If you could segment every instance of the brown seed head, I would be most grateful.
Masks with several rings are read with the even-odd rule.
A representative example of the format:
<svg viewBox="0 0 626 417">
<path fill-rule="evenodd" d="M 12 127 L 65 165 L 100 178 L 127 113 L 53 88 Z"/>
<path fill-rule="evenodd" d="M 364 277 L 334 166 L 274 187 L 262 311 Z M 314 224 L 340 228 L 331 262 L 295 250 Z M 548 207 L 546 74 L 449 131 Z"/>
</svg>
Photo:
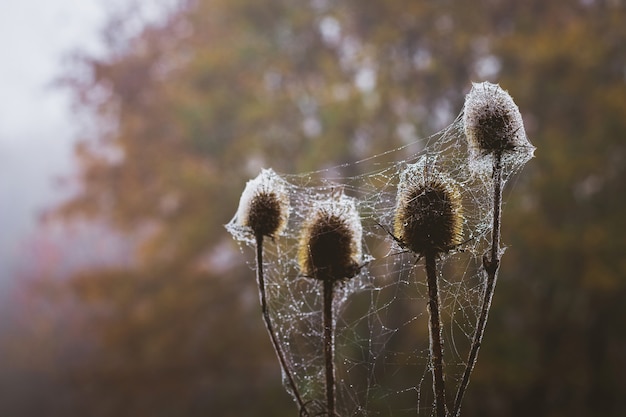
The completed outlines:
<svg viewBox="0 0 626 417">
<path fill-rule="evenodd" d="M 483 155 L 492 154 L 501 154 L 515 149 L 522 146 L 530 146 L 527 140 L 520 112 L 510 95 L 498 85 L 487 82 L 475 83 L 466 98 L 463 116 L 466 134 L 471 150 Z"/>
<path fill-rule="evenodd" d="M 337 281 L 354 277 L 359 272 L 359 264 L 361 257 L 361 246 L 362 228 L 359 217 L 353 202 L 344 198 L 346 202 L 341 203 L 335 202 L 326 202 L 315 209 L 310 221 L 305 224 L 300 238 L 298 258 L 300 267 L 304 275 L 321 280 Z"/>
<path fill-rule="evenodd" d="M 250 227 L 256 236 L 266 236 L 273 237 L 281 228 L 283 221 L 284 202 L 275 192 L 265 192 L 263 191 L 256 194 L 251 201 L 246 225 Z"/>
<path fill-rule="evenodd" d="M 241 197 L 239 209 L 237 216 L 238 220 L 242 226 L 250 228 L 255 236 L 259 237 L 263 236 L 274 237 L 282 232 L 286 225 L 289 213 L 289 201 L 285 186 L 282 181 L 273 170 L 269 169 L 261 172 L 257 178 L 248 182 L 244 191 Z"/>
<path fill-rule="evenodd" d="M 415 253 L 422 255 L 427 253 L 434 254 L 443 253 L 448 251 L 461 243 L 463 218 L 460 194 L 450 179 L 444 179 L 440 177 L 430 177 L 424 180 L 414 183 L 410 180 L 401 183 L 398 198 L 394 222 L 394 232 L 395 236 L 403 246 Z"/>
</svg>

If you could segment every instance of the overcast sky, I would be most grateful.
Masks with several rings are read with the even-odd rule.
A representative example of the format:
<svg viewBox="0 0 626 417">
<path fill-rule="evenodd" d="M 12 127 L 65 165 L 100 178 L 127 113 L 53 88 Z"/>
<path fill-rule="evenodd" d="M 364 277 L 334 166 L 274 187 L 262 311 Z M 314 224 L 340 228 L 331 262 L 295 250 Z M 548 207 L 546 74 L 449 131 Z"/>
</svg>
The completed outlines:
<svg viewBox="0 0 626 417">
<path fill-rule="evenodd" d="M 5 278 L 16 259 L 24 254 L 19 253 L 21 239 L 35 230 L 37 213 L 53 200 L 58 189 L 54 187 L 54 177 L 71 171 L 71 146 L 76 131 L 70 117 L 68 93 L 52 86 L 53 82 L 61 73 L 63 56 L 76 47 L 98 52 L 98 29 L 104 24 L 105 12 L 101 0 L 1 0 L 0 25 L 0 223 L 2 227 L 0 238 L 0 278 Z"/>
<path fill-rule="evenodd" d="M 0 89 L 2 96 L 0 103 L 0 143 L 13 145 L 24 140 L 33 140 L 53 127 L 67 124 L 66 101 L 60 91 L 51 91 L 50 83 L 61 71 L 60 65 L 63 54 L 77 47 L 93 50 L 98 48 L 98 30 L 103 24 L 105 11 L 101 0 L 22 0 L 18 1 L 0 0 L 2 5 L 0 16 L 0 49 L 2 66 L 0 64 Z"/>
<path fill-rule="evenodd" d="M 69 92 L 53 86 L 54 80 L 61 75 L 64 67 L 63 60 L 69 53 L 78 49 L 98 54 L 102 49 L 99 34 L 109 13 L 121 4 L 127 5 L 129 1 L 115 0 L 0 0 L 0 229 L 0 279 L 7 277 L 14 263 L 25 256 L 21 240 L 35 232 L 37 215 L 59 197 L 61 191 L 54 184 L 55 177 L 69 174 L 73 168 L 72 148 L 78 127 L 71 117 Z M 163 3 L 158 0 L 142 1 L 142 5 L 146 4 Z"/>
</svg>

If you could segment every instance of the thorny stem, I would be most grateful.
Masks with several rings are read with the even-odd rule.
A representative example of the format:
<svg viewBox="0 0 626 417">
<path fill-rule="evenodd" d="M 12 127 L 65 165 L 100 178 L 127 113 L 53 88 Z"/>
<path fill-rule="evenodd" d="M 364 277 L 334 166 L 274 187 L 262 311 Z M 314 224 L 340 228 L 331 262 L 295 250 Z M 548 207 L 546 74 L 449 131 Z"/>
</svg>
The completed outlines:
<svg viewBox="0 0 626 417">
<path fill-rule="evenodd" d="M 257 275 L 262 312 L 266 327 L 270 336 L 273 346 L 279 360 L 282 370 L 287 378 L 291 390 L 296 398 L 300 411 L 300 415 L 305 416 L 309 415 L 306 410 L 305 405 L 300 395 L 284 354 L 278 340 L 269 315 L 269 311 L 267 305 L 263 267 L 263 236 L 259 234 L 256 238 L 257 256 L 256 260 L 257 264 Z"/>
<path fill-rule="evenodd" d="M 425 254 L 425 259 L 428 289 L 429 301 L 428 305 L 430 314 L 429 330 L 430 338 L 430 352 L 432 360 L 433 386 L 435 395 L 436 417 L 446 417 L 447 413 L 446 406 L 445 389 L 445 385 L 443 373 L 443 344 L 441 336 L 441 321 L 439 309 L 439 300 L 436 265 L 436 253 L 432 252 Z"/>
<path fill-rule="evenodd" d="M 455 400 L 452 417 L 456 417 L 460 415 L 460 410 L 463 397 L 469 383 L 470 376 L 476 363 L 479 349 L 481 345 L 495 288 L 500 261 L 500 238 L 501 216 L 502 184 L 502 154 L 497 152 L 494 156 L 493 176 L 494 186 L 493 206 L 494 204 L 492 239 L 492 245 L 489 254 L 485 254 L 483 258 L 483 264 L 487 277 L 487 285 L 484 294 L 481 311 L 472 343 L 465 370 L 460 383 Z"/>
<path fill-rule="evenodd" d="M 335 417 L 335 378 L 334 355 L 334 342 L 333 309 L 332 310 L 334 287 L 334 281 L 330 279 L 323 279 L 323 312 L 324 342 L 325 369 L 326 377 L 326 389 L 327 411 L 329 417 Z"/>
</svg>

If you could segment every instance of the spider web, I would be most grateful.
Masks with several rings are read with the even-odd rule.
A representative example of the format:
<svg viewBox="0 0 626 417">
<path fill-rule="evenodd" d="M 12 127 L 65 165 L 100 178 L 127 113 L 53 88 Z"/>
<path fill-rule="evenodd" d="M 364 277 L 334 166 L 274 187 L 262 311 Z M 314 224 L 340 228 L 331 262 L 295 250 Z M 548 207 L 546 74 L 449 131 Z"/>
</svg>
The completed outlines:
<svg viewBox="0 0 626 417">
<path fill-rule="evenodd" d="M 486 279 L 482 267 L 482 259 L 491 243 L 493 186 L 490 156 L 479 156 L 468 147 L 462 112 L 449 126 L 432 136 L 360 161 L 314 172 L 280 175 L 265 169 L 260 175 L 270 178 L 286 190 L 289 200 L 289 219 L 280 236 L 265 240 L 263 268 L 265 275 L 269 314 L 289 367 L 309 415 L 325 415 L 325 372 L 322 315 L 322 282 L 303 275 L 298 264 L 298 246 L 302 227 L 320 202 L 334 200 L 338 204 L 355 205 L 360 216 L 363 234 L 361 268 L 358 275 L 337 285 L 334 301 L 337 414 L 341 416 L 435 415 L 429 344 L 426 276 L 422 260 L 402 248 L 393 236 L 393 228 L 398 186 L 404 175 L 427 176 L 434 172 L 443 173 L 459 190 L 463 207 L 463 243 L 439 257 L 437 262 L 444 344 L 444 369 L 449 408 L 463 372 L 481 308 Z M 528 142 L 526 146 L 503 159 L 503 185 L 532 157 L 534 149 Z M 226 228 L 244 246 L 255 247 L 254 235 L 241 223 L 241 208 Z M 286 390 L 292 390 L 283 374 Z M 361 172 L 345 177 L 342 172 Z"/>
</svg>

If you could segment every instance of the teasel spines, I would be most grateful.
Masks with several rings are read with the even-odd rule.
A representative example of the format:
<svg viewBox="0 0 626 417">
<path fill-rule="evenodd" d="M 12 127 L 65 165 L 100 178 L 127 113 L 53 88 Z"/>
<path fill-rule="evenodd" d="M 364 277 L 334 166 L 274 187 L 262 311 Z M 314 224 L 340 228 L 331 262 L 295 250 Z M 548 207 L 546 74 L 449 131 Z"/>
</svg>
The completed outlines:
<svg viewBox="0 0 626 417">
<path fill-rule="evenodd" d="M 438 174 L 426 176 L 417 180 L 405 178 L 400 185 L 394 222 L 394 235 L 402 246 L 417 254 L 435 254 L 444 253 L 459 245 L 462 241 L 463 213 L 460 193 L 456 184 L 450 179 Z"/>
<path fill-rule="evenodd" d="M 275 237 L 281 233 L 286 227 L 289 215 L 289 199 L 285 183 L 272 169 L 264 169 L 256 178 L 248 182 L 241 197 L 237 218 L 241 225 L 252 230 L 253 234 L 258 237 Z"/>
<path fill-rule="evenodd" d="M 508 92 L 502 89 L 499 85 L 486 82 L 473 84 L 470 92 L 466 97 L 463 115 L 465 131 L 471 151 L 482 155 L 495 154 L 501 155 L 521 147 L 532 147 L 528 141 L 525 132 L 522 118 L 519 109 Z"/>
<path fill-rule="evenodd" d="M 298 259 L 300 268 L 304 275 L 321 280 L 337 281 L 354 277 L 358 272 L 362 255 L 361 250 L 362 228 L 359 216 L 353 200 L 343 196 L 340 202 L 331 200 L 323 202 L 314 209 L 311 218 L 305 223 L 300 237 Z"/>
</svg>

